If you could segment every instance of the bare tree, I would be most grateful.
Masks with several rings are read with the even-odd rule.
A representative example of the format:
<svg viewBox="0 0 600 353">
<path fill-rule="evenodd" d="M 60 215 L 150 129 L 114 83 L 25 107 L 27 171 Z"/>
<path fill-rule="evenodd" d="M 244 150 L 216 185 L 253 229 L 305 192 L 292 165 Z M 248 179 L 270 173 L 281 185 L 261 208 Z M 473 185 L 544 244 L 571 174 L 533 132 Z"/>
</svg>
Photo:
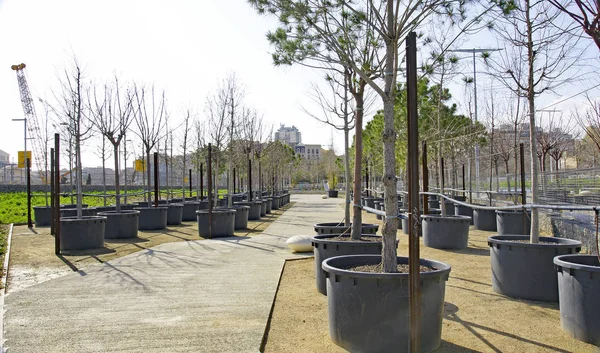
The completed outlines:
<svg viewBox="0 0 600 353">
<path fill-rule="evenodd" d="M 96 128 L 103 136 L 107 140 L 111 143 L 113 148 L 114 168 L 116 207 L 116 213 L 121 212 L 120 194 L 119 163 L 119 147 L 125 136 L 133 120 L 134 115 L 133 96 L 132 89 L 122 87 L 117 76 L 115 74 L 113 83 L 105 85 L 101 96 L 94 90 L 90 102 L 90 109 L 92 121 Z"/>
<path fill-rule="evenodd" d="M 149 167 L 150 161 L 150 152 L 155 147 L 162 137 L 164 133 L 168 115 L 166 108 L 165 96 L 164 91 L 160 93 L 156 92 L 154 85 L 150 87 L 134 85 L 133 93 L 135 110 L 134 119 L 138 128 L 135 132 L 142 141 L 143 146 L 146 158 L 146 172 L 148 183 L 148 188 L 147 192 L 149 204 L 152 197 L 151 178 L 151 172 Z"/>
<path fill-rule="evenodd" d="M 495 27 L 496 31 L 507 44 L 498 60 L 487 58 L 496 73 L 496 77 L 509 89 L 520 97 L 527 99 L 528 103 L 530 138 L 531 170 L 531 192 L 533 204 L 539 204 L 539 168 L 537 156 L 535 106 L 536 97 L 557 87 L 566 81 L 565 73 L 574 66 L 582 53 L 575 48 L 578 41 L 571 33 L 569 26 L 564 24 L 559 11 L 552 7 L 549 3 L 542 1 L 525 0 L 521 2 L 511 4 L 503 3 L 507 7 L 501 8 L 508 14 Z M 536 244 L 539 240 L 539 214 L 537 209 L 532 209 L 531 226 L 531 242 Z M 569 80 L 577 79 L 577 76 L 570 76 Z"/>
<path fill-rule="evenodd" d="M 182 158 L 182 173 L 183 177 L 181 181 L 182 181 L 182 195 L 183 201 L 185 201 L 186 195 L 186 187 L 184 181 L 187 169 L 187 158 L 188 142 L 188 137 L 190 126 L 190 120 L 192 117 L 192 110 L 189 108 L 187 108 L 184 113 L 182 145 L 181 146 L 183 155 Z"/>
<path fill-rule="evenodd" d="M 355 128 L 355 111 L 352 104 L 353 98 L 349 91 L 349 80 L 356 80 L 358 77 L 351 77 L 352 70 L 345 69 L 340 75 L 335 69 L 332 69 L 332 75 L 328 74 L 326 77 L 330 92 L 327 96 L 320 87 L 314 84 L 312 86 L 312 90 L 311 99 L 321 107 L 321 114 L 314 114 L 309 112 L 303 108 L 305 112 L 315 119 L 336 129 L 344 131 L 344 174 L 346 186 L 345 205 L 345 212 L 344 216 L 345 226 L 350 226 L 350 191 L 348 186 L 351 179 L 350 164 L 350 149 L 349 134 L 351 130 Z M 367 98 L 365 101 L 365 106 L 369 106 L 371 100 Z M 341 119 L 341 125 L 337 119 Z"/>
<path fill-rule="evenodd" d="M 60 89 L 60 93 L 55 94 L 58 106 L 54 109 L 62 123 L 66 123 L 70 132 L 72 133 L 75 159 L 77 203 L 77 218 L 82 219 L 82 184 L 83 180 L 82 175 L 81 146 L 84 141 L 91 137 L 91 126 L 85 101 L 86 93 L 88 89 L 88 83 L 85 82 L 83 69 L 77 59 L 73 57 L 70 67 L 64 69 L 62 77 L 59 78 Z"/>
<path fill-rule="evenodd" d="M 596 0 L 548 0 L 548 2 L 567 15 L 583 29 L 584 33 L 588 35 L 594 42 L 600 50 L 600 2 Z"/>
</svg>

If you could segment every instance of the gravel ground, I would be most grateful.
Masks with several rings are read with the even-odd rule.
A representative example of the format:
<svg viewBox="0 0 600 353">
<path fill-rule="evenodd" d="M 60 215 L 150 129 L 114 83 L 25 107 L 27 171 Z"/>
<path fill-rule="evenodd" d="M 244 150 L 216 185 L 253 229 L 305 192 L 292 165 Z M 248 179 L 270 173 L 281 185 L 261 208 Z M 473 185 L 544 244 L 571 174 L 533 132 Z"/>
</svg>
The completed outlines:
<svg viewBox="0 0 600 353">
<path fill-rule="evenodd" d="M 490 232 L 477 231 L 470 227 L 469 249 L 457 251 L 439 250 L 426 247 L 421 244 L 421 257 L 449 263 L 452 267 L 450 278 L 446 284 L 445 309 L 441 348 L 436 352 L 563 352 L 600 352 L 600 348 L 575 340 L 561 329 L 558 303 L 544 303 L 513 299 L 494 293 L 491 286 L 491 273 L 487 237 L 494 234 Z M 314 352 L 325 353 L 346 351 L 330 342 L 328 331 L 327 298 L 316 291 L 314 274 L 314 258 L 286 262 L 276 299 L 264 352 Z M 408 237 L 399 231 L 398 236 L 400 243 L 398 253 L 405 257 L 408 253 Z M 363 222 L 368 223 L 380 222 L 371 215 L 365 215 Z"/>
</svg>

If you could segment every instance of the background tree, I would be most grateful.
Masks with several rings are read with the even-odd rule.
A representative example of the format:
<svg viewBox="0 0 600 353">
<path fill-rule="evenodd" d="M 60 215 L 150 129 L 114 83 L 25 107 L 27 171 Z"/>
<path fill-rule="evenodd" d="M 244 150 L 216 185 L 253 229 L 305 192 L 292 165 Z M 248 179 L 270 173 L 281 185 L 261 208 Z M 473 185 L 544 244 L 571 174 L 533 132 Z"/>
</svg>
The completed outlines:
<svg viewBox="0 0 600 353">
<path fill-rule="evenodd" d="M 518 2 L 498 2 L 500 8 L 506 15 L 491 28 L 503 39 L 506 44 L 498 59 L 486 58 L 495 72 L 495 76 L 510 90 L 515 94 L 527 100 L 528 104 L 530 139 L 531 175 L 531 192 L 533 204 L 539 204 L 539 165 L 537 157 L 535 103 L 538 96 L 557 87 L 564 82 L 566 78 L 565 74 L 574 64 L 580 56 L 580 51 L 576 50 L 577 40 L 571 34 L 571 27 L 565 24 L 558 11 L 547 2 L 539 1 L 523 0 Z M 535 243 L 539 242 L 539 214 L 538 209 L 532 209 L 531 224 L 531 242 Z M 572 76 L 568 80 L 578 79 Z"/>
<path fill-rule="evenodd" d="M 148 204 L 150 204 L 152 197 L 150 158 L 150 153 L 152 149 L 156 147 L 161 138 L 165 133 L 165 128 L 168 114 L 166 108 L 165 95 L 164 91 L 160 93 L 156 92 L 154 85 L 149 87 L 134 85 L 133 94 L 133 98 L 135 110 L 134 119 L 138 128 L 135 132 L 141 140 L 144 149 L 146 162 L 146 174 L 148 182 L 147 194 L 148 198 Z"/>
<path fill-rule="evenodd" d="M 588 35 L 592 39 L 600 50 L 600 3 L 596 0 L 548 0 L 548 2 L 564 13 L 571 17 L 574 22 L 583 29 L 584 33 Z"/>
<path fill-rule="evenodd" d="M 104 86 L 104 90 L 101 94 L 94 89 L 92 98 L 90 101 L 92 123 L 105 139 L 109 141 L 113 147 L 114 169 L 116 212 L 121 212 L 120 192 L 119 161 L 119 147 L 125 136 L 133 120 L 134 114 L 132 88 L 122 88 L 116 75 L 113 82 Z"/>
</svg>

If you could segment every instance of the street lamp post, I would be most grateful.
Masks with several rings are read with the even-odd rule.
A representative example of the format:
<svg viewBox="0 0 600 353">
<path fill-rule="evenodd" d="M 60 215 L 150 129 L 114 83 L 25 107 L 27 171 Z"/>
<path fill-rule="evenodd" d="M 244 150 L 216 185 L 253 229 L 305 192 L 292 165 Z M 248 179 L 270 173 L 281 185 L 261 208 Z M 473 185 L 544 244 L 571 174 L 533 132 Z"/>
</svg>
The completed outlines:
<svg viewBox="0 0 600 353">
<path fill-rule="evenodd" d="M 476 69 L 476 53 L 482 53 L 496 51 L 500 51 L 500 48 L 489 48 L 485 49 L 471 48 L 463 48 L 459 49 L 450 50 L 448 51 L 455 52 L 468 53 L 472 53 L 473 63 L 473 67 L 474 101 L 474 118 L 475 122 L 478 122 L 478 111 L 477 92 Z M 476 186 L 476 191 L 478 195 L 480 188 L 480 155 L 479 146 L 477 142 L 475 145 L 475 164 Z"/>
</svg>

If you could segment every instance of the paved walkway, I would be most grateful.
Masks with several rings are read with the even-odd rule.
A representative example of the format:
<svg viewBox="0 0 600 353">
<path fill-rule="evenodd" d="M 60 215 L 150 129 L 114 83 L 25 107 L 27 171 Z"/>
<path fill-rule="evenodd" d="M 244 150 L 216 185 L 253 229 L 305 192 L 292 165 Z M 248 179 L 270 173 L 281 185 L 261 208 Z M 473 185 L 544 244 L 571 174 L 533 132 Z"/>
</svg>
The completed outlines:
<svg viewBox="0 0 600 353">
<path fill-rule="evenodd" d="M 299 195 L 291 197 L 296 203 L 260 235 L 246 238 L 226 238 L 222 240 L 205 240 L 165 244 L 30 287 L 5 296 L 5 345 L 9 353 L 28 352 L 258 352 L 284 261 L 297 256 L 288 251 L 284 240 L 295 234 L 314 234 L 313 223 L 334 221 L 343 219 L 342 199 L 323 199 L 318 195 Z"/>
</svg>

